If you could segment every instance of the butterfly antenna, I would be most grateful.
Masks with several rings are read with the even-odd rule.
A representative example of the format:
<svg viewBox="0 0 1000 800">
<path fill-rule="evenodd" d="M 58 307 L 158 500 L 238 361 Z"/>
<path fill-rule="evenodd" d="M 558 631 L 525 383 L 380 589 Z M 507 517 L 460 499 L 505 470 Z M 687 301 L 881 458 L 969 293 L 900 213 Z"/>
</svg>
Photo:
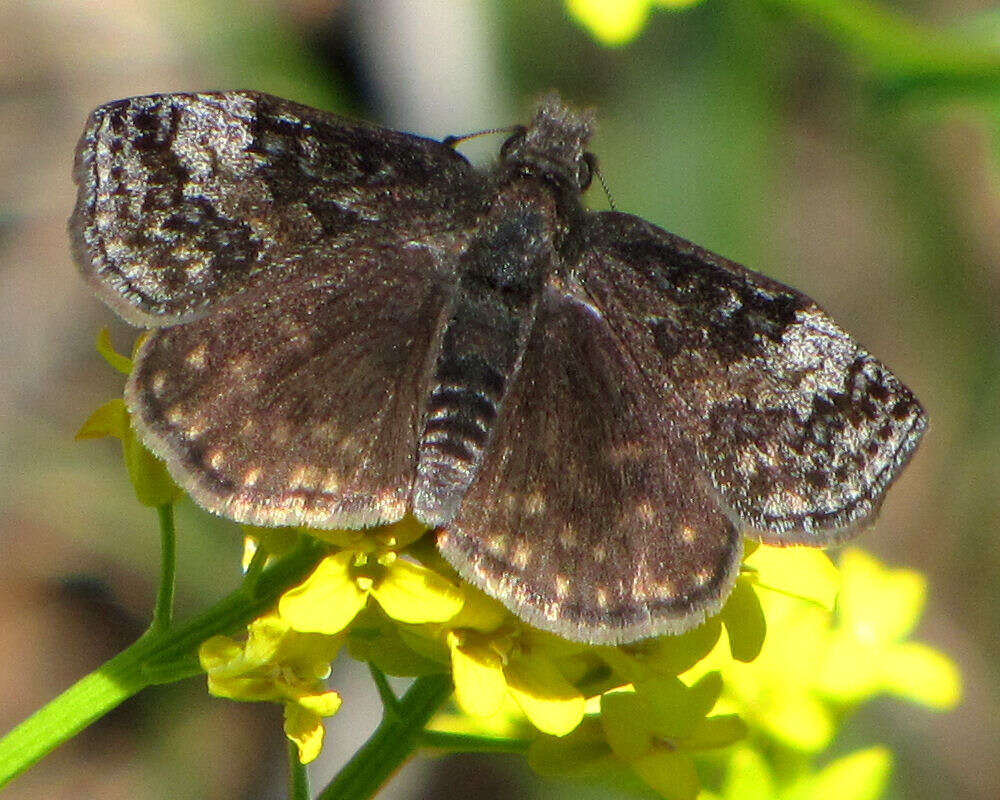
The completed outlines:
<svg viewBox="0 0 1000 800">
<path fill-rule="evenodd" d="M 522 128 L 521 126 L 514 125 L 509 126 L 486 129 L 462 135 L 449 135 L 442 140 L 442 143 L 450 147 L 454 147 L 462 142 L 478 137 L 500 133 L 513 133 Z"/>
<path fill-rule="evenodd" d="M 607 197 L 611 210 L 613 211 L 617 210 L 616 204 L 603 174 L 595 164 L 593 167 L 593 171 L 596 175 Z"/>
</svg>

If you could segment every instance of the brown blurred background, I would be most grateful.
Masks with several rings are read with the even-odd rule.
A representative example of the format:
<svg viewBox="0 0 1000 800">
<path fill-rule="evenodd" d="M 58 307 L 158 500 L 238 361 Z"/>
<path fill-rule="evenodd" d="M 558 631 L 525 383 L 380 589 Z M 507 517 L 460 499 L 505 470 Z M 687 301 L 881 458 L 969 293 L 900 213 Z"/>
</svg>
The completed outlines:
<svg viewBox="0 0 1000 800">
<path fill-rule="evenodd" d="M 868 705 L 850 719 L 836 745 L 842 751 L 881 741 L 898 754 L 890 797 L 994 799 L 1000 795 L 1000 502 L 1000 191 L 1000 85 L 973 94 L 929 91 L 889 97 L 875 87 L 865 64 L 777 3 L 711 0 L 683 13 L 657 11 L 639 40 L 622 50 L 601 48 L 554 0 L 324 2 L 320 0 L 187 0 L 171 3 L 112 0 L 0 0 L 0 422 L 0 733 L 129 642 L 145 626 L 155 591 L 158 550 L 155 514 L 133 502 L 114 441 L 74 443 L 73 434 L 93 408 L 121 391 L 121 379 L 104 366 L 92 348 L 97 328 L 109 324 L 118 349 L 127 349 L 134 335 L 88 293 L 70 261 L 65 225 L 75 194 L 69 177 L 74 145 L 90 108 L 113 99 L 155 91 L 254 88 L 436 137 L 522 121 L 534 97 L 550 87 L 599 110 L 600 131 L 593 145 L 618 206 L 805 290 L 905 380 L 929 409 L 932 429 L 863 544 L 890 564 L 912 567 L 929 575 L 931 599 L 918 635 L 959 661 L 967 694 L 959 709 L 943 715 L 888 700 Z M 279 709 L 211 700 L 200 681 L 144 693 L 10 786 L 3 797 L 187 798 L 282 797 L 284 772 Z M 384 797 L 587 797 L 584 790 L 539 783 L 517 759 L 459 759 L 411 764 Z M 238 579 L 239 540 L 234 528 L 185 505 L 179 510 L 179 615 L 202 608 Z M 347 702 L 328 727 L 329 747 L 313 770 L 318 787 L 376 723 L 378 705 L 363 672 L 347 669 L 334 681 Z M 893 6 L 934 25 L 955 25 L 1000 43 L 1000 11 L 986 0 L 910 0 Z M 499 142 L 474 141 L 466 152 L 492 153 Z M 600 191 L 591 191 L 592 206 L 607 207 Z"/>
</svg>

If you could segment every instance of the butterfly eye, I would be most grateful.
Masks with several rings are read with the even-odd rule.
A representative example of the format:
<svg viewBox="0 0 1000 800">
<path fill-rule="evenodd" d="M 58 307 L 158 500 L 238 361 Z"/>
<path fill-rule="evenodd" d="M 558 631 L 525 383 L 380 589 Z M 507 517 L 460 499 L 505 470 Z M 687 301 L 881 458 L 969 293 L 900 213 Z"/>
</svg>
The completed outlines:
<svg viewBox="0 0 1000 800">
<path fill-rule="evenodd" d="M 589 187 L 597 168 L 597 158 L 591 153 L 585 152 L 578 162 L 578 172 L 577 181 L 580 192 L 584 191 Z"/>
<path fill-rule="evenodd" d="M 527 129 L 523 126 L 517 126 L 514 130 L 513 134 L 505 140 L 500 150 L 500 156 L 501 160 L 506 160 L 510 154 L 523 140 Z"/>
</svg>

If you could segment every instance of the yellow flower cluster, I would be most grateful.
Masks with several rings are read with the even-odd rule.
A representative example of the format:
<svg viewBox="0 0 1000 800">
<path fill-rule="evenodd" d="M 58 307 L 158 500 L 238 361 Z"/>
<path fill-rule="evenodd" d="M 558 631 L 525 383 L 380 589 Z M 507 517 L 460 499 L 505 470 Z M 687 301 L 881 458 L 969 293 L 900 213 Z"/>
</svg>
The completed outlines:
<svg viewBox="0 0 1000 800">
<path fill-rule="evenodd" d="M 244 638 L 215 636 L 202 643 L 199 656 L 212 694 L 242 700 L 279 702 L 285 707 L 285 733 L 297 745 L 302 764 L 315 758 L 323 745 L 323 718 L 336 713 L 342 698 L 325 686 L 334 659 L 342 649 L 381 672 L 403 677 L 450 673 L 454 684 L 454 707 L 440 712 L 430 723 L 434 732 L 530 740 L 529 763 L 542 774 L 642 783 L 670 800 L 693 800 L 702 791 L 696 766 L 703 753 L 726 748 L 720 793 L 703 797 L 729 800 L 756 786 L 755 796 L 782 797 L 825 796 L 823 787 L 835 787 L 837 797 L 877 797 L 891 769 L 891 755 L 880 747 L 855 752 L 816 769 L 810 759 L 828 745 L 845 710 L 882 692 L 939 709 L 953 707 L 961 694 L 960 677 L 952 661 L 923 644 L 907 640 L 922 613 L 926 587 L 922 577 L 907 570 L 888 570 L 858 549 L 845 549 L 838 569 L 823 551 L 801 547 L 777 548 L 747 544 L 742 571 L 722 612 L 692 631 L 618 647 L 578 645 L 525 625 L 497 602 L 461 580 L 438 553 L 426 529 L 410 518 L 383 528 L 345 531 L 246 528 L 245 568 L 286 554 L 306 535 L 323 540 L 330 550 L 305 580 L 284 592 L 275 608 L 249 624 Z M 82 426 L 80 438 L 111 435 L 121 439 L 129 472 L 139 500 L 152 506 L 174 501 L 178 492 L 163 467 L 136 439 L 121 400 L 105 404 Z M 127 373 L 132 363 L 112 350 L 103 332 L 97 347 L 114 368 Z M 773 765 L 764 754 L 785 753 Z"/>
</svg>

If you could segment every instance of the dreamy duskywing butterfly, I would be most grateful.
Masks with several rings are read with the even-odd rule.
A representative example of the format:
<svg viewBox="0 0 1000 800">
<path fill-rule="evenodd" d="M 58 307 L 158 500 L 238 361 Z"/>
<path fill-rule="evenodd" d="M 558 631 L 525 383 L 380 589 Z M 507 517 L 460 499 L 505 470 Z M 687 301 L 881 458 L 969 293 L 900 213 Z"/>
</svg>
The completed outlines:
<svg viewBox="0 0 1000 800">
<path fill-rule="evenodd" d="M 98 295 L 129 322 L 154 329 L 139 351 L 125 394 L 138 432 L 183 487 L 207 509 L 243 523 L 339 528 L 391 523 L 410 513 L 437 531 L 439 549 L 461 574 L 534 625 L 576 640 L 609 644 L 690 629 L 723 604 L 739 570 L 743 532 L 774 544 L 839 542 L 874 516 L 885 490 L 909 458 L 927 423 L 912 393 L 804 295 L 625 213 L 585 211 L 579 198 L 593 176 L 592 116 L 567 109 L 554 94 L 543 100 L 531 124 L 507 138 L 494 171 L 481 174 L 447 144 L 356 122 L 253 91 L 147 96 L 110 103 L 92 113 L 77 152 L 78 202 L 70 225 L 76 258 Z"/>
</svg>

